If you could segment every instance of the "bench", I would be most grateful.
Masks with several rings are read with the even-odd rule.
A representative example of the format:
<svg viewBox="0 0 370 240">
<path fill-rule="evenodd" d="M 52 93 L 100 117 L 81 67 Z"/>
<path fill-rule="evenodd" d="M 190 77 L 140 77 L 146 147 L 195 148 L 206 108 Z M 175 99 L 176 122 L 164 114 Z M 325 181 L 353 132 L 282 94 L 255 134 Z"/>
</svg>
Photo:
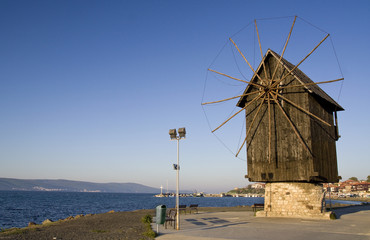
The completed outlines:
<svg viewBox="0 0 370 240">
<path fill-rule="evenodd" d="M 165 224 L 165 229 L 167 229 L 167 222 L 169 222 L 172 227 L 172 223 L 173 223 L 173 227 L 175 230 L 176 216 L 176 210 L 171 209 L 171 211 L 170 209 L 166 217 Z"/>
<path fill-rule="evenodd" d="M 254 212 L 256 212 L 258 208 L 260 208 L 264 209 L 264 204 L 255 203 L 251 206 Z"/>
<path fill-rule="evenodd" d="M 191 213 L 192 210 L 197 212 L 198 214 L 198 204 L 191 204 L 189 207 L 190 215 Z"/>
<path fill-rule="evenodd" d="M 184 211 L 186 215 L 186 205 L 179 205 L 179 214 L 181 214 L 181 211 Z"/>
</svg>

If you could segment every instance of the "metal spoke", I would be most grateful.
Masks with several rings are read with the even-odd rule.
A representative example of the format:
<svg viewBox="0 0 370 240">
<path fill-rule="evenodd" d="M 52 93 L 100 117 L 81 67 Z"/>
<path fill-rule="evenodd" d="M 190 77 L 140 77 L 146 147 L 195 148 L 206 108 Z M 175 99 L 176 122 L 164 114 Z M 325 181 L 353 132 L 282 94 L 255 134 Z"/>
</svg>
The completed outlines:
<svg viewBox="0 0 370 240">
<path fill-rule="evenodd" d="M 241 150 L 246 142 L 247 139 L 250 131 L 258 114 L 259 113 L 262 106 L 266 98 L 266 94 L 265 94 L 261 102 L 261 103 L 258 108 L 256 113 L 253 118 L 251 123 L 247 131 L 246 136 L 243 142 L 236 155 L 236 157 L 238 156 Z"/>
<path fill-rule="evenodd" d="M 257 91 L 251 92 L 249 93 L 236 96 L 220 100 L 211 102 L 202 103 L 201 105 L 205 105 L 209 104 L 218 103 L 230 100 L 237 98 L 238 98 L 254 94 L 263 92 L 263 90 L 259 90 Z"/>
<path fill-rule="evenodd" d="M 234 117 L 242 111 L 246 109 L 249 105 L 263 96 L 263 94 L 260 94 L 257 96 L 249 102 L 240 110 L 236 113 L 230 117 L 219 126 L 215 129 L 212 132 L 212 133 L 219 129 L 221 127 Z"/>
</svg>

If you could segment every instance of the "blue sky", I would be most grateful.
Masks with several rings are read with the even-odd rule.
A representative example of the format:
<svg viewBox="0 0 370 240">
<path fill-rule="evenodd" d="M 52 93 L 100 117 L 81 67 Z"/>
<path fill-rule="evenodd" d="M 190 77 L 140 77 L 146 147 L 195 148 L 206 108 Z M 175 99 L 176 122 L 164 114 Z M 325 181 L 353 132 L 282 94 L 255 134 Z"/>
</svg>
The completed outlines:
<svg viewBox="0 0 370 240">
<path fill-rule="evenodd" d="M 354 176 L 363 179 L 370 174 L 369 139 L 370 134 L 368 98 L 370 83 L 369 79 L 370 1 L 227 1 L 14 1 L 2 0 L 0 6 L 0 177 L 35 179 L 65 179 L 100 182 L 135 182 L 151 186 L 175 188 L 175 174 L 171 164 L 176 162 L 176 142 L 169 140 L 168 132 L 170 128 L 187 127 L 187 139 L 180 141 L 181 189 L 214 192 L 226 191 L 232 188 L 245 186 L 246 162 L 236 158 L 211 134 L 201 106 L 204 84 L 208 68 L 228 39 L 253 20 L 297 15 L 301 17 L 292 35 L 301 54 L 287 48 L 288 60 L 296 63 L 308 53 L 302 46 L 307 43 L 308 48 L 322 38 L 323 32 L 306 23 L 302 19 L 330 33 L 345 81 L 343 85 L 335 84 L 327 89 L 346 111 L 339 113 L 339 127 L 342 138 L 337 142 L 339 173 L 344 179 Z M 269 38 L 268 34 L 287 37 L 293 17 L 267 21 L 261 20 L 261 35 L 265 50 L 281 38 Z M 327 54 L 319 51 L 310 62 L 325 66 Z M 330 77 L 307 63 L 303 70 L 314 74 Z M 331 58 L 330 63 L 334 70 L 333 76 L 338 76 L 338 66 L 335 59 Z M 272 26 L 282 20 L 279 31 Z M 237 133 L 229 132 L 233 138 L 240 135 L 240 127 Z M 325 49 L 332 48 L 328 41 Z M 249 37 L 247 27 L 243 33 Z M 217 61 L 227 61 L 220 56 Z"/>
</svg>

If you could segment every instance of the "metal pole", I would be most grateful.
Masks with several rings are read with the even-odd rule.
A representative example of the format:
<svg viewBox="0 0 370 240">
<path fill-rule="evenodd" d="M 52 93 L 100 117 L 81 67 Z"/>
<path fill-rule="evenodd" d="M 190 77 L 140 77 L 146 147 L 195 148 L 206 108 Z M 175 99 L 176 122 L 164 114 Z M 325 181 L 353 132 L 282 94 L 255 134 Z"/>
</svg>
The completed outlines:
<svg viewBox="0 0 370 240">
<path fill-rule="evenodd" d="M 176 206 L 177 212 L 176 217 L 177 215 L 176 224 L 176 229 L 179 230 L 180 230 L 180 226 L 179 209 L 179 171 L 180 167 L 179 162 L 179 145 L 180 137 L 178 137 L 177 140 L 177 187 L 176 202 Z"/>
<path fill-rule="evenodd" d="M 331 188 L 329 183 L 329 199 L 330 207 L 330 211 L 332 211 L 332 207 L 331 194 Z"/>
</svg>

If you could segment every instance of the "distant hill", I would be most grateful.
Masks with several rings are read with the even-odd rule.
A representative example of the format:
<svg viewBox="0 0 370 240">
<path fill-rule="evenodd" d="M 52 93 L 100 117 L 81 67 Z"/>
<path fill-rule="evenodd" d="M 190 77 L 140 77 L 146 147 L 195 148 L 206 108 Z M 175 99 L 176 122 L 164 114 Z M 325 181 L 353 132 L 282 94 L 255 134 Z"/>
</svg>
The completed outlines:
<svg viewBox="0 0 370 240">
<path fill-rule="evenodd" d="M 78 181 L 64 180 L 46 180 L 40 179 L 34 180 L 20 179 L 4 178 L 0 178 L 0 190 L 17 191 L 53 191 L 76 192 L 101 192 L 124 193 L 159 193 L 160 189 L 154 188 L 140 184 L 134 183 L 98 183 Z"/>
</svg>

